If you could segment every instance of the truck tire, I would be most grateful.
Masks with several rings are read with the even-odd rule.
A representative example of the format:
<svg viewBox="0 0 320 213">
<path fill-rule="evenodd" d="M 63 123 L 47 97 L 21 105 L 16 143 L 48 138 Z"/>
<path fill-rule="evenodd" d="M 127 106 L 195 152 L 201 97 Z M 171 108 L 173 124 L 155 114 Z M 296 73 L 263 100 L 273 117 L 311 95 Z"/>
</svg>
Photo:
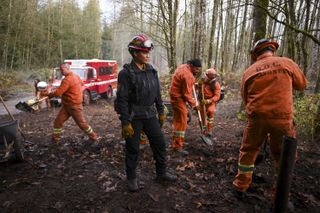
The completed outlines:
<svg viewBox="0 0 320 213">
<path fill-rule="evenodd" d="M 88 106 L 90 103 L 90 95 L 89 91 L 85 90 L 84 89 L 83 96 L 83 105 Z"/>
<path fill-rule="evenodd" d="M 106 97 L 107 99 L 112 97 L 113 95 L 113 90 L 111 86 L 110 87 L 109 85 L 108 90 L 106 94 Z"/>
<path fill-rule="evenodd" d="M 24 148 L 23 143 L 20 137 L 16 137 L 14 140 L 14 144 L 13 145 L 15 158 L 14 159 L 15 162 L 23 162 L 24 160 Z"/>
</svg>

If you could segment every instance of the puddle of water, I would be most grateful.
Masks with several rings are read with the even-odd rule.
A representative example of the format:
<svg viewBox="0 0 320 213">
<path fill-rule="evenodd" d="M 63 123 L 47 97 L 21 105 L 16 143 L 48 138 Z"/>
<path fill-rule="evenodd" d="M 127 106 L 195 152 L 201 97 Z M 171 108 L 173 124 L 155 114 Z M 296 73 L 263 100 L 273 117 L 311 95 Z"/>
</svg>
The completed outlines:
<svg viewBox="0 0 320 213">
<path fill-rule="evenodd" d="M 15 105 L 21 101 L 21 102 L 29 100 L 33 98 L 34 98 L 34 94 L 31 92 L 29 93 L 21 93 L 21 94 L 11 98 L 5 101 L 4 102 L 7 107 L 9 110 L 11 114 L 17 114 L 21 112 L 21 111 L 16 109 L 15 106 Z M 0 103 L 0 115 L 7 115 L 8 113 L 2 103 Z"/>
</svg>

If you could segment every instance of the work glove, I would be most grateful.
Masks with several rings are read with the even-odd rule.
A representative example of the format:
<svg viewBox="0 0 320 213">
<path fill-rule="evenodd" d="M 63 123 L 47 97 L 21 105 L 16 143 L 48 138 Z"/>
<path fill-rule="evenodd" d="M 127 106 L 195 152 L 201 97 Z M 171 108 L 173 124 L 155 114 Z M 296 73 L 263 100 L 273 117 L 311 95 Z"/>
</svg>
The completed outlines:
<svg viewBox="0 0 320 213">
<path fill-rule="evenodd" d="M 126 139 L 129 138 L 130 138 L 134 135 L 134 131 L 132 126 L 131 123 L 126 123 L 122 125 L 122 137 Z"/>
<path fill-rule="evenodd" d="M 201 104 L 204 105 L 206 105 L 212 103 L 212 99 L 203 99 L 202 101 L 201 99 Z"/>
<path fill-rule="evenodd" d="M 163 127 L 165 120 L 165 115 L 163 114 L 159 114 L 158 118 L 161 129 Z"/>
</svg>

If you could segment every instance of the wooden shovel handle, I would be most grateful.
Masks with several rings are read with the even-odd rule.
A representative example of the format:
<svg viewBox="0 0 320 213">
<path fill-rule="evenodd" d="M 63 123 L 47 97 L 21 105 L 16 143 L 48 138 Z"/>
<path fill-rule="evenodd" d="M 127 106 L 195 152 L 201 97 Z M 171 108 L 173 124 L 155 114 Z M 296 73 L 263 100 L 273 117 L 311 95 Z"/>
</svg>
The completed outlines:
<svg viewBox="0 0 320 213">
<path fill-rule="evenodd" d="M 11 114 L 9 110 L 4 102 L 4 101 L 1 95 L 0 94 L 0 98 L 3 105 L 7 112 L 11 118 L 12 120 L 16 120 L 15 119 L 12 114 Z"/>
</svg>

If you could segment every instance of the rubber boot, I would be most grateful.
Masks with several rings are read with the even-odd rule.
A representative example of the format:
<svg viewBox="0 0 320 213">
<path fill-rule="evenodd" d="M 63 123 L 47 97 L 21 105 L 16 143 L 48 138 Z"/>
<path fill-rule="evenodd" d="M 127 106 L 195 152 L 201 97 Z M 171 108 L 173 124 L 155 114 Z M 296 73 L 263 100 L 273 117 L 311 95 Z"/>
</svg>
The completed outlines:
<svg viewBox="0 0 320 213">
<path fill-rule="evenodd" d="M 189 155 L 189 152 L 184 149 L 180 149 L 176 150 L 177 153 L 183 156 L 185 156 Z"/>
<path fill-rule="evenodd" d="M 128 180 L 127 181 L 128 190 L 131 192 L 135 192 L 139 190 L 139 188 L 137 182 L 137 178 L 132 179 Z"/>
<path fill-rule="evenodd" d="M 157 181 L 162 182 L 168 181 L 169 182 L 174 182 L 178 180 L 176 179 L 178 179 L 176 175 L 171 174 L 167 172 L 163 173 L 165 174 L 158 174 L 156 178 Z"/>
<path fill-rule="evenodd" d="M 90 139 L 91 140 L 95 142 L 98 142 L 98 137 L 96 133 L 94 132 L 90 133 L 92 134 L 88 134 L 88 135 Z"/>
<path fill-rule="evenodd" d="M 85 142 L 84 147 L 86 149 L 90 151 L 95 152 L 99 151 L 102 147 L 95 132 L 92 132 L 89 136 L 90 140 Z"/>
</svg>

